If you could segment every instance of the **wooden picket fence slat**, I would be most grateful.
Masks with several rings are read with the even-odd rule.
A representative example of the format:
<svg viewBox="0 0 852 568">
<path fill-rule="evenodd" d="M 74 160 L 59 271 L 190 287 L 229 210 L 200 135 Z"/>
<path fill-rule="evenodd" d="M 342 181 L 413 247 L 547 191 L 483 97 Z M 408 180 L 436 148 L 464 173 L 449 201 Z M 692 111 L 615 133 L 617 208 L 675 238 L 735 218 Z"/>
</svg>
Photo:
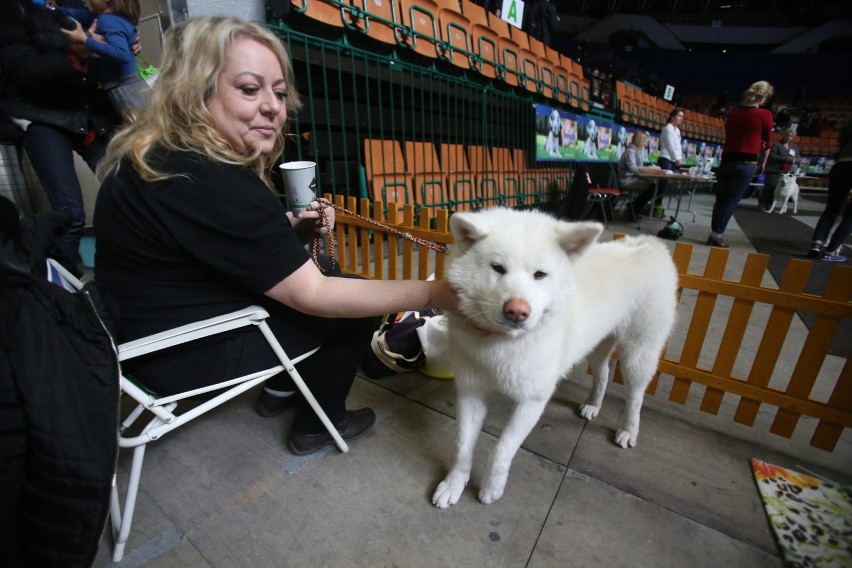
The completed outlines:
<svg viewBox="0 0 852 568">
<path fill-rule="evenodd" d="M 762 405 L 776 407 L 769 432 L 791 438 L 803 415 L 818 420 L 809 444 L 832 452 L 845 428 L 852 428 L 852 367 L 848 353 L 834 383 L 827 401 L 811 399 L 812 392 L 842 320 L 852 320 L 852 266 L 835 266 L 823 296 L 804 293 L 813 267 L 811 261 L 791 260 L 777 289 L 761 285 L 768 265 L 768 255 L 749 254 L 738 282 L 723 279 L 730 253 L 729 249 L 711 248 L 701 275 L 688 272 L 694 246 L 677 242 L 672 256 L 679 273 L 681 299 L 686 290 L 696 293 L 691 309 L 681 300 L 677 321 L 688 323 L 679 355 L 663 354 L 658 371 L 647 392 L 653 396 L 661 375 L 673 377 L 668 400 L 685 405 L 695 384 L 705 386 L 699 409 L 717 416 L 726 396 L 739 396 L 733 421 L 753 428 Z M 383 279 L 443 277 L 446 256 L 403 239 L 352 214 L 337 211 L 337 257 L 344 271 L 370 278 Z M 452 238 L 448 231 L 449 212 L 438 209 L 433 219 L 422 209 L 415 225 L 414 207 L 338 196 L 332 202 L 364 217 L 390 225 L 396 229 L 441 244 L 451 244 Z M 786 385 L 781 389 L 770 384 L 798 312 L 810 312 L 815 316 Z M 712 321 L 725 318 L 713 364 L 701 366 L 700 361 Z M 755 347 L 753 360 L 746 377 L 734 376 L 736 363 L 743 349 Z M 770 307 L 761 331 L 747 333 L 747 327 L 759 304 Z M 620 381 L 620 368 L 616 365 L 614 381 Z"/>
<path fill-rule="evenodd" d="M 344 271 L 373 279 L 425 279 L 433 272 L 438 278 L 443 275 L 446 259 L 445 255 L 393 234 L 389 229 L 380 228 L 359 216 L 384 224 L 404 233 L 443 245 L 449 244 L 452 240 L 448 230 L 449 211 L 439 209 L 432 218 L 427 209 L 421 210 L 415 225 L 415 206 L 387 203 L 361 198 L 327 195 L 326 199 L 350 212 L 336 211 L 335 237 L 337 245 L 337 259 Z"/>
</svg>

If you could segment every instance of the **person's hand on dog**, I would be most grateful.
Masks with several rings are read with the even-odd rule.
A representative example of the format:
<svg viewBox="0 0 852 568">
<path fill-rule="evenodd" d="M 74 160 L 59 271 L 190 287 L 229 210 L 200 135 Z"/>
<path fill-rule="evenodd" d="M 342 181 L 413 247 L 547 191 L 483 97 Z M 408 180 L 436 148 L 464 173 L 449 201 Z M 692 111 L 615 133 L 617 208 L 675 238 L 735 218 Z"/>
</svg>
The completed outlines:
<svg viewBox="0 0 852 568">
<path fill-rule="evenodd" d="M 446 312 L 458 313 L 459 307 L 457 294 L 450 286 L 446 278 L 428 282 L 429 290 L 429 301 L 426 308 L 430 308 L 442 310 Z"/>
<path fill-rule="evenodd" d="M 490 335 L 495 332 L 481 327 L 459 310 L 459 306 L 457 292 L 451 288 L 447 279 L 440 280 L 429 282 L 430 288 L 430 298 L 428 308 L 440 309 L 445 313 L 451 313 L 459 318 L 474 330 L 478 334 L 483 336 Z"/>
</svg>

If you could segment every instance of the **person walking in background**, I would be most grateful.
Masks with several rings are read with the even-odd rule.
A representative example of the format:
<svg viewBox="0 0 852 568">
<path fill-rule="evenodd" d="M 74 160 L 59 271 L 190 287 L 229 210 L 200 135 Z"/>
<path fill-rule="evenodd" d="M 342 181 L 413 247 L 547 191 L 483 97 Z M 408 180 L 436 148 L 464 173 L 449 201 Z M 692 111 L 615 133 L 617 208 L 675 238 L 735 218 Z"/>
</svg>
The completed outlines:
<svg viewBox="0 0 852 568">
<path fill-rule="evenodd" d="M 773 94 L 772 85 L 765 81 L 760 81 L 751 85 L 745 92 L 739 105 L 730 111 L 725 124 L 725 139 L 721 161 L 716 174 L 716 196 L 711 219 L 711 232 L 706 245 L 728 248 L 728 244 L 722 237 L 738 203 L 745 194 L 752 179 L 764 170 L 771 141 L 773 125 L 773 117 L 771 111 L 762 107 Z"/>
<path fill-rule="evenodd" d="M 70 226 L 55 238 L 58 249 L 72 264 L 79 261 L 79 244 L 86 219 L 82 190 L 76 173 L 73 154 L 78 153 L 93 171 L 104 154 L 109 133 L 120 121 L 105 92 L 99 89 L 96 78 L 85 65 L 90 53 L 84 45 L 72 45 L 60 31 L 55 11 L 26 0 L 0 0 L 0 68 L 3 78 L 0 96 L 0 110 L 11 118 L 22 130 L 22 144 L 54 210 L 67 210 L 70 215 Z"/>
<path fill-rule="evenodd" d="M 758 201 L 758 206 L 769 213 L 774 197 L 774 190 L 783 173 L 790 171 L 792 165 L 799 156 L 797 146 L 793 142 L 796 133 L 791 129 L 786 129 L 781 140 L 772 145 L 766 164 L 764 183 L 759 194 Z"/>
<path fill-rule="evenodd" d="M 839 150 L 836 162 L 829 172 L 829 185 L 826 206 L 818 221 L 813 234 L 812 243 L 807 257 L 829 261 L 842 262 L 846 260 L 845 256 L 840 254 L 842 246 L 852 231 L 852 207 L 847 204 L 849 193 L 852 188 L 852 117 L 848 117 L 842 125 L 838 138 Z M 842 212 L 842 219 L 827 242 L 832 227 Z"/>
<path fill-rule="evenodd" d="M 63 12 L 79 22 L 74 30 L 62 30 L 72 44 L 83 46 L 98 58 L 90 62 L 97 68 L 101 88 L 106 91 L 116 110 L 124 114 L 134 109 L 141 109 L 146 106 L 150 88 L 138 73 L 133 45 L 138 37 L 137 25 L 140 17 L 140 7 L 139 0 L 88 0 L 91 10 L 70 8 L 62 8 Z M 96 41 L 87 30 L 96 21 L 96 32 L 105 38 L 104 42 Z"/>
</svg>

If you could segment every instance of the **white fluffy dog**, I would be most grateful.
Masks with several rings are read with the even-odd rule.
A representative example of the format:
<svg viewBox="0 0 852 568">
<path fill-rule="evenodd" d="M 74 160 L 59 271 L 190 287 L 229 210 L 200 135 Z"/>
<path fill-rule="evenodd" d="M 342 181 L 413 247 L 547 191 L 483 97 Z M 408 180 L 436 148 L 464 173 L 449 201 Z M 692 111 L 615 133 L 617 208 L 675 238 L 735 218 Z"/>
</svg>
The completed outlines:
<svg viewBox="0 0 852 568">
<path fill-rule="evenodd" d="M 793 214 L 797 214 L 797 210 L 799 191 L 799 187 L 794 173 L 786 173 L 782 175 L 774 189 L 774 198 L 772 203 L 768 212 L 770 213 L 774 210 L 777 203 L 781 202 L 780 214 L 786 213 L 788 202 L 792 200 L 793 206 Z"/>
<path fill-rule="evenodd" d="M 644 393 L 657 368 L 658 359 L 674 323 L 678 277 L 668 249 L 653 236 L 629 237 L 608 243 L 595 243 L 603 228 L 598 222 L 567 223 L 540 212 L 496 208 L 475 213 L 456 213 L 449 222 L 455 241 L 447 270 L 447 278 L 459 295 L 460 315 L 449 316 L 450 357 L 457 384 L 458 414 L 458 446 L 453 466 L 433 494 L 433 503 L 441 509 L 457 503 L 470 477 L 475 445 L 487 411 L 487 399 L 496 392 L 514 401 L 515 408 L 497 443 L 480 486 L 479 499 L 488 504 L 502 497 L 513 457 L 541 415 L 557 384 L 578 363 L 586 357 L 594 372 L 593 386 L 579 413 L 589 421 L 598 415 L 607 385 L 612 351 L 618 349 L 628 398 L 614 442 L 624 448 L 636 445 Z"/>
<path fill-rule="evenodd" d="M 561 130 L 562 125 L 560 116 L 557 110 L 553 109 L 548 120 L 549 130 L 545 141 L 544 148 L 545 152 L 550 156 L 560 158 L 561 155 L 559 151 Z"/>
<path fill-rule="evenodd" d="M 595 121 L 590 119 L 587 124 L 586 129 L 586 138 L 583 147 L 583 154 L 589 158 L 597 158 L 598 129 Z"/>
</svg>

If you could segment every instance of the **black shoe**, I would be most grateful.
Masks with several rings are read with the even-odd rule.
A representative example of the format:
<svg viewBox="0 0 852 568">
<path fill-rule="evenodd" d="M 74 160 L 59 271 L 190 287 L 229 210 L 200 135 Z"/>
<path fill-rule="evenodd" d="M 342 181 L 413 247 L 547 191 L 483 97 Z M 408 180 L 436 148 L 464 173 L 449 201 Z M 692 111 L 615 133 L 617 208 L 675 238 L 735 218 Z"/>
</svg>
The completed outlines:
<svg viewBox="0 0 852 568">
<path fill-rule="evenodd" d="M 811 245 L 811 247 L 807 254 L 807 257 L 813 259 L 819 259 L 822 254 L 822 245 L 817 243 L 816 243 Z"/>
<path fill-rule="evenodd" d="M 263 417 L 271 417 L 279 415 L 293 407 L 297 399 L 297 395 L 293 394 L 285 397 L 277 397 L 270 394 L 262 388 L 260 394 L 255 403 L 255 409 L 258 414 Z"/>
<path fill-rule="evenodd" d="M 728 248 L 729 244 L 720 237 L 715 237 L 711 235 L 707 240 L 706 245 L 723 248 Z"/>
<path fill-rule="evenodd" d="M 344 418 L 337 426 L 338 431 L 343 439 L 348 442 L 357 439 L 371 430 L 376 420 L 376 413 L 370 408 L 363 408 L 358 410 L 346 411 Z M 313 453 L 326 446 L 334 444 L 334 440 L 328 432 L 323 432 L 315 434 L 304 434 L 297 432 L 292 432 L 288 444 L 289 450 L 295 455 L 299 456 Z"/>
</svg>

